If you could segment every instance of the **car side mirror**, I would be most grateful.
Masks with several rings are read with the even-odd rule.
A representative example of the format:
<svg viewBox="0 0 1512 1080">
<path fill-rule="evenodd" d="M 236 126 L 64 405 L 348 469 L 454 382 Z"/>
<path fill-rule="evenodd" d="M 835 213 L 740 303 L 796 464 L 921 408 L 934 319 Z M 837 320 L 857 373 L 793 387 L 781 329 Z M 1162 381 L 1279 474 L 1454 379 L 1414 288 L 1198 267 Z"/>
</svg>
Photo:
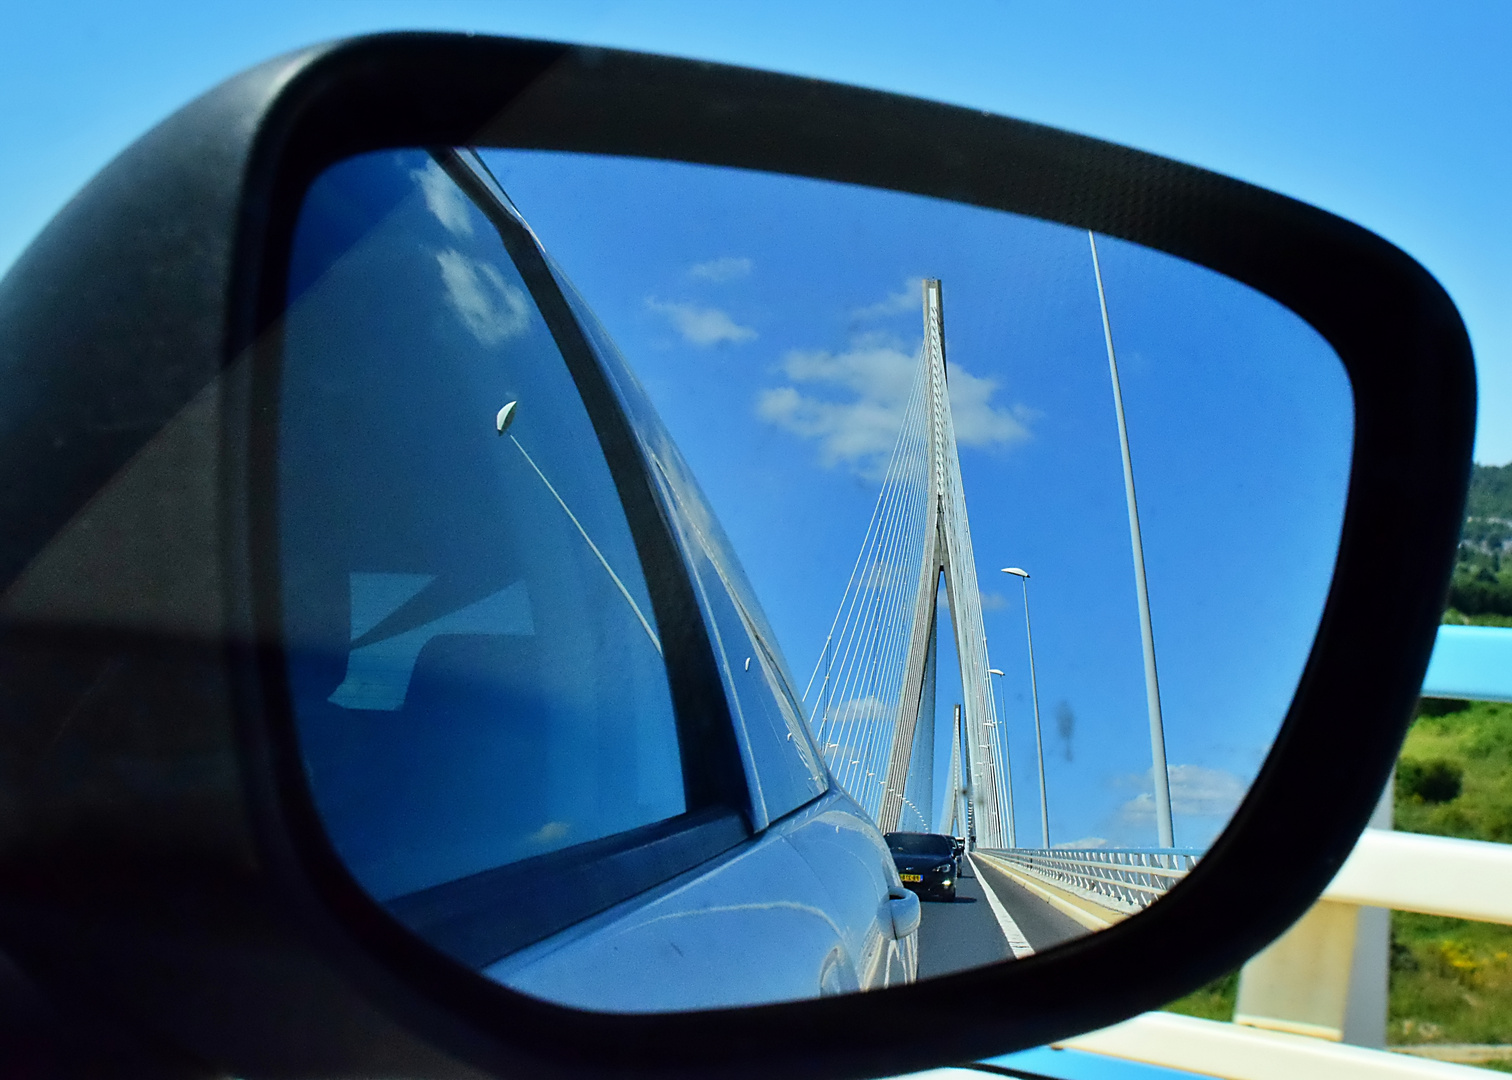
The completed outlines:
<svg viewBox="0 0 1512 1080">
<path fill-rule="evenodd" d="M 917 894 L 905 888 L 896 887 L 889 890 L 888 909 L 893 936 L 897 940 L 902 941 L 907 939 L 918 931 L 922 920 L 922 906 Z"/>
<path fill-rule="evenodd" d="M 1236 967 L 1307 909 L 1346 857 L 1388 777 L 1434 641 L 1468 483 L 1475 391 L 1470 345 L 1452 303 L 1424 269 L 1374 234 L 1292 200 L 1155 156 L 1000 117 L 822 82 L 645 55 L 503 39 L 400 33 L 319 46 L 267 62 L 194 101 L 128 149 L 59 214 L 0 284 L 0 672 L 7 823 L 0 849 L 0 950 L 58 1019 L 66 1052 L 87 1066 L 274 1075 L 881 1075 L 1019 1049 L 1120 1020 Z M 627 363 L 592 310 L 619 294 L 569 277 L 686 264 L 673 234 L 724 243 L 738 225 L 845 275 L 922 235 L 936 270 L 908 263 L 902 301 L 834 288 L 825 317 L 866 337 L 842 354 L 787 341 L 782 377 L 747 413 L 853 467 L 842 482 L 922 527 L 867 535 L 831 634 L 816 633 L 808 691 L 793 676 L 732 543 L 645 385 L 655 342 Z M 1078 343 L 1102 399 L 1054 398 L 1069 448 L 1095 429 L 1107 453 L 1067 456 L 1039 491 L 1101 498 L 1104 545 L 1125 575 L 1123 636 L 1083 680 L 1098 686 L 1125 664 L 1120 803 L 1147 838 L 1127 846 L 1053 837 L 1042 744 L 1036 788 L 998 690 L 996 610 L 1023 639 L 1028 696 L 1012 718 L 1041 742 L 1041 664 L 1056 664 L 1054 605 L 1030 631 L 1028 559 L 998 595 L 971 555 L 956 437 L 1002 454 L 1036 436 L 1040 406 L 997 404 L 985 355 L 1036 355 L 1046 388 L 1073 386 L 1071 362 L 994 311 L 1033 266 L 1041 314 L 1078 289 Z M 1160 540 L 1141 540 L 1123 396 L 1142 370 L 1139 348 L 1115 357 L 1115 312 L 1136 312 L 1141 288 L 1163 332 L 1227 326 L 1224 349 L 1192 346 L 1169 386 L 1203 388 L 1154 425 L 1178 437 L 1214 417 L 1203 453 L 1161 443 L 1207 493 L 1241 488 L 1222 451 L 1260 462 L 1327 460 L 1316 514 L 1274 472 L 1230 500 L 1236 522 L 1297 524 L 1305 561 L 1253 563 L 1270 599 L 1288 627 L 1283 649 L 1192 631 L 1269 694 L 1244 776 L 1166 753 L 1152 631 Z M 1098 931 L 1001 951 L 961 971 L 920 978 L 928 865 L 908 869 L 903 835 L 933 860 L 1058 897 Z M 735 347 L 759 332 L 720 309 L 624 287 L 637 314 L 697 345 Z M 661 379 L 695 388 L 691 416 L 729 443 L 744 420 L 715 406 L 734 374 Z M 946 611 L 963 692 L 958 719 L 934 696 Z M 1085 538 L 1073 516 L 1022 537 L 1049 562 Z M 729 281 L 752 268 L 749 256 L 710 248 L 686 280 Z M 1164 549 L 1178 568 L 1206 555 L 1197 513 Z M 895 388 L 854 403 L 824 396 L 862 369 Z M 831 419 L 842 406 L 883 432 L 857 451 Z M 874 318 L 922 315 L 922 338 L 879 339 Z M 1279 420 L 1246 443 L 1245 407 Z M 774 342 L 796 325 L 797 301 L 770 322 Z M 895 656 L 893 684 L 856 657 Z"/>
</svg>

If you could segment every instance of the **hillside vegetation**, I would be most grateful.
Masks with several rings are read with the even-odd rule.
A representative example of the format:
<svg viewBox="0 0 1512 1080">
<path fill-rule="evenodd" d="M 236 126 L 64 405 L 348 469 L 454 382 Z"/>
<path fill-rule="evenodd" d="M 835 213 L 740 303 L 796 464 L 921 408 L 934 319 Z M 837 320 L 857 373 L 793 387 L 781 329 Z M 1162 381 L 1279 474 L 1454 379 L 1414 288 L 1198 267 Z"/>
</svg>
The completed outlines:
<svg viewBox="0 0 1512 1080">
<path fill-rule="evenodd" d="M 1468 520 L 1500 519 L 1505 522 L 1512 521 L 1512 463 L 1501 466 L 1474 465 L 1468 494 L 1466 514 Z"/>
<path fill-rule="evenodd" d="M 1512 463 L 1503 467 L 1474 465 L 1467 503 L 1467 512 L 1449 592 L 1445 623 L 1512 626 Z"/>
</svg>

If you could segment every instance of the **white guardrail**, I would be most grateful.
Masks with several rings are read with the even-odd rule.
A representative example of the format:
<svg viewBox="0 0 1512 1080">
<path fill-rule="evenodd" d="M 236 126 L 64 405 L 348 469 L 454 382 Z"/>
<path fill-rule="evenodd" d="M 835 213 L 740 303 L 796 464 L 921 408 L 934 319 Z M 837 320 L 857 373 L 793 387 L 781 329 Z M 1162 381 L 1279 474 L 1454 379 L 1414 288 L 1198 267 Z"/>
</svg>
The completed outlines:
<svg viewBox="0 0 1512 1080">
<path fill-rule="evenodd" d="M 1321 899 L 1359 906 L 1369 906 L 1512 925 L 1512 845 L 1367 828 Z"/>
<path fill-rule="evenodd" d="M 1080 849 L 983 849 L 979 852 L 1045 884 L 1057 887 L 1116 915 L 1131 915 L 1139 912 L 1174 886 L 1195 866 L 1201 855 L 1197 849 L 1124 849 L 1102 848 Z"/>
</svg>

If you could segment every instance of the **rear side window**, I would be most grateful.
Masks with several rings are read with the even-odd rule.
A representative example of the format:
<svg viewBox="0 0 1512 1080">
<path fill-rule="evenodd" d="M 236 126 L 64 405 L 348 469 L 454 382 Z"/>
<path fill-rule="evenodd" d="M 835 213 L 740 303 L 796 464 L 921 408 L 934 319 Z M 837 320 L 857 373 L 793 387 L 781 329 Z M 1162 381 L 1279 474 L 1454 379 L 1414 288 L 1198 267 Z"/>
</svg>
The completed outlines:
<svg viewBox="0 0 1512 1080">
<path fill-rule="evenodd" d="M 645 453 L 653 461 L 669 513 L 682 537 L 688 558 L 704 590 L 703 612 L 724 658 L 725 689 L 734 706 L 754 813 L 760 822 L 773 821 L 812 801 L 828 789 L 827 773 L 810 733 L 805 713 L 792 692 L 790 675 L 772 643 L 774 638 L 731 545 L 693 475 L 602 324 L 560 267 L 553 265 L 553 273 L 593 348 L 597 351 L 635 424 Z"/>
<path fill-rule="evenodd" d="M 438 162 L 422 151 L 398 151 L 351 158 L 321 175 L 307 197 L 295 235 L 278 402 L 277 497 L 287 678 L 300 747 L 319 814 L 337 851 L 366 890 L 382 901 L 677 816 L 687 810 L 675 722 L 654 614 L 631 534 L 590 418 L 541 314 L 493 225 Z"/>
</svg>

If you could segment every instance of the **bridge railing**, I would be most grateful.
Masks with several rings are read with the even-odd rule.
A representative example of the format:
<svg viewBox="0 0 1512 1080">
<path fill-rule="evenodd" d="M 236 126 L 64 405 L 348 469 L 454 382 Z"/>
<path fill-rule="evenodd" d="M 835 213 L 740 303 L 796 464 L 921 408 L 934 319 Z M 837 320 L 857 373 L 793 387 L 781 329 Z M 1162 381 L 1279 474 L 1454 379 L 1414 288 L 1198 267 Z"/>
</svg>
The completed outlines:
<svg viewBox="0 0 1512 1080">
<path fill-rule="evenodd" d="M 1135 914 L 1162 896 L 1195 866 L 1202 853 L 1199 849 L 1173 848 L 1121 849 L 1103 848 L 1081 849 L 1045 849 L 1014 848 L 983 850 L 990 856 L 1029 876 L 1121 913 Z"/>
</svg>

